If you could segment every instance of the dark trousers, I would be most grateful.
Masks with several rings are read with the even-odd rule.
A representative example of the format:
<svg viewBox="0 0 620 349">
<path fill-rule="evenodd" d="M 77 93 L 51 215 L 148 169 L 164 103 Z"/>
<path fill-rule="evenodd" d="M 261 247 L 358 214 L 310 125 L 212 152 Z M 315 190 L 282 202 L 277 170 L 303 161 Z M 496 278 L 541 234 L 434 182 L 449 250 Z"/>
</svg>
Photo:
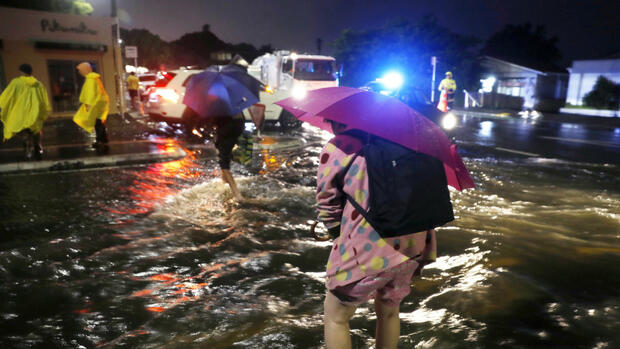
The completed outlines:
<svg viewBox="0 0 620 349">
<path fill-rule="evenodd" d="M 27 129 L 20 132 L 23 142 L 24 150 L 25 154 L 28 158 L 32 156 L 36 157 L 40 157 L 42 152 L 41 137 L 41 132 L 34 132 L 28 129 Z"/>
<path fill-rule="evenodd" d="M 108 143 L 108 139 L 107 130 L 105 124 L 99 119 L 97 119 L 95 124 L 96 140 L 97 143 Z"/>
</svg>

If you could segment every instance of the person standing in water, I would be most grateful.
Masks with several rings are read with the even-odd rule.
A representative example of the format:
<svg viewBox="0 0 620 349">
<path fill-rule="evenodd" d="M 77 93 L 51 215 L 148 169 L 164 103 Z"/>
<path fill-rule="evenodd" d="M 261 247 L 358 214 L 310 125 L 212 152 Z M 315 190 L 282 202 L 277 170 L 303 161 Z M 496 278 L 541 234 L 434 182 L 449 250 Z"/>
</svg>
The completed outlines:
<svg viewBox="0 0 620 349">
<path fill-rule="evenodd" d="M 400 332 L 399 306 L 402 300 L 410 293 L 412 276 L 420 274 L 423 266 L 435 260 L 437 243 L 434 229 L 386 238 L 382 237 L 355 208 L 346 197 L 352 197 L 365 210 L 369 210 L 369 179 L 366 158 L 361 150 L 368 135 L 358 130 L 344 132 L 347 125 L 331 121 L 332 130 L 336 136 L 327 143 L 321 152 L 317 177 L 317 197 L 318 220 L 324 223 L 334 241 L 326 268 L 326 284 L 327 292 L 324 303 L 324 321 L 325 343 L 328 349 L 351 349 L 351 343 L 349 322 L 358 307 L 373 298 L 377 318 L 376 333 L 376 348 L 397 348 Z"/>
</svg>

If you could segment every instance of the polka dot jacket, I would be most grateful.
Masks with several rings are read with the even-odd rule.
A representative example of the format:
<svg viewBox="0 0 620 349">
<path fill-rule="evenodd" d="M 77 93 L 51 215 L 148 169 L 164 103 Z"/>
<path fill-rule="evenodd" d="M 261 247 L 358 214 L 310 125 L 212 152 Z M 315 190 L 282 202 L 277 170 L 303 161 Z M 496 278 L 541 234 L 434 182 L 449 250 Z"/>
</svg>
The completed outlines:
<svg viewBox="0 0 620 349">
<path fill-rule="evenodd" d="M 368 210 L 368 183 L 365 159 L 359 153 L 363 144 L 354 137 L 347 135 L 338 135 L 328 142 L 321 152 L 317 180 L 318 219 L 329 229 L 340 225 L 340 236 L 334 240 L 326 270 L 326 287 L 331 290 L 339 286 L 343 286 L 394 267 L 407 260 L 412 259 L 419 263 L 418 274 L 423 265 L 436 260 L 436 236 L 434 230 L 383 239 L 344 197 L 343 191 L 353 197 L 364 209 Z M 347 169 L 350 161 L 354 163 Z M 430 234 L 430 239 L 425 238 Z"/>
</svg>

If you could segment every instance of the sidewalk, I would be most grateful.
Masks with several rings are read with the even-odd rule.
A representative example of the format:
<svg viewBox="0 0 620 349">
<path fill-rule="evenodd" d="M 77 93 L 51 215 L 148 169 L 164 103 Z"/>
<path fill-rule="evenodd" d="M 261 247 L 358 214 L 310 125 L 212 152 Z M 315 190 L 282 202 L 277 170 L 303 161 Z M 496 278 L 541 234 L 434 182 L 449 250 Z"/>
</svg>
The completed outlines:
<svg viewBox="0 0 620 349">
<path fill-rule="evenodd" d="M 23 149 L 21 139 L 14 137 L 7 142 L 0 144 L 0 174 L 28 172 L 44 172 L 83 169 L 168 161 L 176 160 L 187 156 L 185 152 L 175 141 L 163 139 L 159 140 L 145 139 L 145 136 L 151 135 L 155 132 L 128 115 L 123 118 L 117 114 L 109 116 L 106 123 L 110 140 L 108 148 L 100 152 L 90 146 L 94 141 L 94 134 L 89 134 L 74 124 L 71 118 L 56 118 L 48 120 L 44 125 L 42 141 L 44 152 L 42 160 L 26 160 Z"/>
<path fill-rule="evenodd" d="M 620 128 L 620 117 L 606 117 L 588 116 L 571 114 L 557 113 L 551 113 L 543 112 L 541 117 L 537 118 L 538 121 L 543 121 L 563 123 L 582 124 L 604 127 Z M 521 115 L 519 115 L 519 111 L 514 110 L 492 109 L 477 108 L 463 109 L 459 108 L 454 110 L 455 113 L 461 115 L 467 114 L 481 117 L 504 118 L 516 118 L 521 119 Z"/>
</svg>

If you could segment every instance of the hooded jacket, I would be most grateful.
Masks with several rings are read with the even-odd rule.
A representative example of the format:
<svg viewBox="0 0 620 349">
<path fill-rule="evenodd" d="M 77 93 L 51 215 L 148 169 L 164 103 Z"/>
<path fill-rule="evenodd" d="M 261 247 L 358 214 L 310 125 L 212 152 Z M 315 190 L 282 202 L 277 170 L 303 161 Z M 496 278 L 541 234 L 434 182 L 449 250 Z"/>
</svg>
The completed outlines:
<svg viewBox="0 0 620 349">
<path fill-rule="evenodd" d="M 97 119 L 101 119 L 104 123 L 107 118 L 109 107 L 109 98 L 102 84 L 99 74 L 92 72 L 86 75 L 84 84 L 83 84 L 79 100 L 82 104 L 77 112 L 73 117 L 73 121 L 88 132 L 93 132 L 94 127 Z M 87 104 L 90 108 L 87 110 L 86 106 Z"/>
<path fill-rule="evenodd" d="M 45 88 L 37 79 L 31 76 L 22 76 L 12 80 L 0 96 L 0 119 L 4 125 L 4 141 L 8 140 L 21 131 L 28 129 L 35 133 L 40 132 L 43 126 L 43 122 L 48 118 L 51 108 Z"/>
</svg>

